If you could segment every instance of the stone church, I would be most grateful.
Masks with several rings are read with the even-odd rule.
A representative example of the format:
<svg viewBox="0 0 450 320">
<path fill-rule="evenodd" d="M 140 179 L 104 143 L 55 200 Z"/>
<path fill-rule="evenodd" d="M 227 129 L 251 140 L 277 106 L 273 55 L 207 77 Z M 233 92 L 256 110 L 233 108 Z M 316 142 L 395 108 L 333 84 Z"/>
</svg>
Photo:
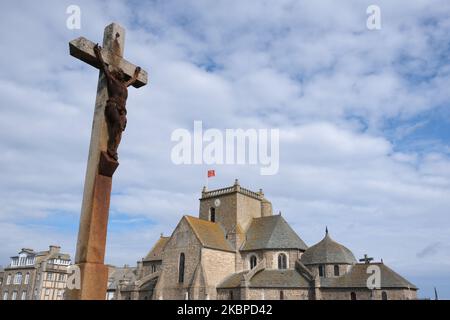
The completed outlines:
<svg viewBox="0 0 450 320">
<path fill-rule="evenodd" d="M 333 240 L 327 229 L 323 239 L 316 244 L 308 247 L 281 215 L 273 213 L 271 202 L 266 199 L 262 191 L 256 192 L 243 188 L 236 179 L 234 186 L 209 191 L 204 188 L 200 200 L 199 217 L 183 216 L 170 237 L 161 236 L 147 255 L 131 272 L 132 276 L 111 280 L 110 294 L 116 299 L 191 299 L 258 300 L 299 299 L 304 300 L 327 299 L 417 299 L 417 288 L 382 262 L 373 262 L 367 257 L 358 263 L 351 250 Z"/>
</svg>

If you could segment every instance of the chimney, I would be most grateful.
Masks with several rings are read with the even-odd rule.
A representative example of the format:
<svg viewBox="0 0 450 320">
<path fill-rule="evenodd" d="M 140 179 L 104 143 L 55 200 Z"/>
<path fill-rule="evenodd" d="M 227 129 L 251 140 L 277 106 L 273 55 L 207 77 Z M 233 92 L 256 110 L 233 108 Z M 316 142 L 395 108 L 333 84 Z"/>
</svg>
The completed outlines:
<svg viewBox="0 0 450 320">
<path fill-rule="evenodd" d="M 50 245 L 49 248 L 49 253 L 51 254 L 55 253 L 59 253 L 60 251 L 61 246 L 60 248 L 60 246 L 52 245 Z"/>
</svg>

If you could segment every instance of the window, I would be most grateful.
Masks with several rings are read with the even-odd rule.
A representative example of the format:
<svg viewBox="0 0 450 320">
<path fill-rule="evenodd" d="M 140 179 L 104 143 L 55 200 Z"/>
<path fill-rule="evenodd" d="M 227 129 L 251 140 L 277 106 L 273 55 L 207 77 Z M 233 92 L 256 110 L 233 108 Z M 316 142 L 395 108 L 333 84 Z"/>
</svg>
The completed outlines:
<svg viewBox="0 0 450 320">
<path fill-rule="evenodd" d="M 8 286 L 11 282 L 11 274 L 8 274 L 6 283 Z"/>
<path fill-rule="evenodd" d="M 16 300 L 17 298 L 17 291 L 13 291 L 12 295 L 11 300 Z"/>
<path fill-rule="evenodd" d="M 59 273 L 58 280 L 58 281 L 62 281 L 60 282 L 64 281 L 64 279 L 65 275 L 61 273 L 60 275 Z"/>
<path fill-rule="evenodd" d="M 323 265 L 319 265 L 319 277 L 325 277 L 325 272 L 324 267 Z"/>
<path fill-rule="evenodd" d="M 26 291 L 22 291 L 21 298 L 21 300 L 26 300 Z"/>
<path fill-rule="evenodd" d="M 30 274 L 28 273 L 26 273 L 24 283 L 26 286 L 29 282 Z"/>
<path fill-rule="evenodd" d="M 184 253 L 181 253 L 179 259 L 179 283 L 183 283 L 184 281 L 185 263 L 185 257 Z"/>
<path fill-rule="evenodd" d="M 287 258 L 286 254 L 282 253 L 278 255 L 278 269 L 287 269 Z"/>
<path fill-rule="evenodd" d="M 21 284 L 22 282 L 22 273 L 19 272 L 15 274 L 14 280 L 14 284 Z"/>
<path fill-rule="evenodd" d="M 338 265 L 334 265 L 334 276 L 339 276 L 339 266 Z"/>
<path fill-rule="evenodd" d="M 229 292 L 229 298 L 230 300 L 234 300 L 233 293 L 233 292 L 231 289 Z"/>
<path fill-rule="evenodd" d="M 382 300 L 388 300 L 387 292 L 385 291 L 383 291 L 382 294 Z"/>
<path fill-rule="evenodd" d="M 50 289 L 46 289 L 45 291 L 45 295 L 50 295 Z"/>
<path fill-rule="evenodd" d="M 47 280 L 53 280 L 53 273 L 49 272 L 47 274 Z"/>
<path fill-rule="evenodd" d="M 3 295 L 3 300 L 7 300 L 8 298 L 8 293 L 6 290 Z"/>
<path fill-rule="evenodd" d="M 254 269 L 252 268 L 256 267 L 257 263 L 257 257 L 254 255 L 253 254 L 250 258 L 250 269 Z"/>
<path fill-rule="evenodd" d="M 152 273 L 156 272 L 156 265 L 152 264 L 151 267 L 151 271 Z"/>
<path fill-rule="evenodd" d="M 284 291 L 280 291 L 280 300 L 284 300 Z"/>
<path fill-rule="evenodd" d="M 351 300 L 357 300 L 356 295 L 356 293 L 355 292 L 351 292 Z"/>
<path fill-rule="evenodd" d="M 210 208 L 210 220 L 211 222 L 215 222 L 215 217 L 216 219 L 215 212 L 215 208 L 211 207 L 213 208 Z"/>
</svg>

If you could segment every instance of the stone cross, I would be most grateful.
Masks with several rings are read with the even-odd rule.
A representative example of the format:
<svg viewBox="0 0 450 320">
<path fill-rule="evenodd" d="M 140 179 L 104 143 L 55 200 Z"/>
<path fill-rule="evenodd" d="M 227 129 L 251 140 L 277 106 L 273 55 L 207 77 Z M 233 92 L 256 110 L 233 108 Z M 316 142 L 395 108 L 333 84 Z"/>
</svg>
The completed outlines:
<svg viewBox="0 0 450 320">
<path fill-rule="evenodd" d="M 363 263 L 369 264 L 373 259 L 372 257 L 368 257 L 368 255 L 366 254 L 364 254 L 364 258 L 358 260 L 361 262 L 365 262 Z"/>
<path fill-rule="evenodd" d="M 102 300 L 106 298 L 108 275 L 108 267 L 104 265 L 104 261 L 112 179 L 113 174 L 119 163 L 107 155 L 108 135 L 108 127 L 105 115 L 105 107 L 109 99 L 108 80 L 103 68 L 107 66 L 109 71 L 122 69 L 124 80 L 132 79 L 137 67 L 123 58 L 125 34 L 125 30 L 117 24 L 113 23 L 104 28 L 103 48 L 100 52 L 103 61 L 103 65 L 94 51 L 95 43 L 81 37 L 70 42 L 69 46 L 71 55 L 96 68 L 100 69 L 92 128 L 87 168 L 86 172 L 75 262 L 79 269 L 81 277 L 80 288 L 67 290 L 66 299 Z M 141 70 L 131 85 L 138 88 L 147 84 L 147 72 Z"/>
</svg>

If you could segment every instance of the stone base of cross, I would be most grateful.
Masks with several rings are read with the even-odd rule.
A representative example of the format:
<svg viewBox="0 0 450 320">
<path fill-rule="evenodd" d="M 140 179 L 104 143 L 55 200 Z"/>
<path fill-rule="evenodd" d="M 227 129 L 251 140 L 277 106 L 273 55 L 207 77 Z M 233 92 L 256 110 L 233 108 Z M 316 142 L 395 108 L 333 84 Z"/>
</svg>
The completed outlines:
<svg viewBox="0 0 450 320">
<path fill-rule="evenodd" d="M 122 70 L 124 78 L 122 80 L 137 88 L 144 86 L 147 82 L 147 73 L 142 69 L 134 79 L 136 66 L 127 61 L 123 57 L 125 34 L 125 30 L 117 24 L 113 23 L 105 27 L 101 59 L 104 63 L 103 67 L 94 51 L 95 43 L 81 37 L 70 42 L 69 46 L 71 55 L 93 66 L 100 69 L 92 130 L 84 188 L 75 262 L 80 272 L 79 287 L 66 290 L 65 299 L 105 300 L 106 296 L 108 277 L 108 267 L 104 265 L 106 241 L 112 179 L 113 174 L 119 164 L 116 160 L 109 156 L 107 152 L 108 134 L 108 128 L 105 117 L 105 108 L 110 97 L 108 92 L 110 78 L 102 70 L 106 65 L 108 69 L 105 71 Z"/>
</svg>

